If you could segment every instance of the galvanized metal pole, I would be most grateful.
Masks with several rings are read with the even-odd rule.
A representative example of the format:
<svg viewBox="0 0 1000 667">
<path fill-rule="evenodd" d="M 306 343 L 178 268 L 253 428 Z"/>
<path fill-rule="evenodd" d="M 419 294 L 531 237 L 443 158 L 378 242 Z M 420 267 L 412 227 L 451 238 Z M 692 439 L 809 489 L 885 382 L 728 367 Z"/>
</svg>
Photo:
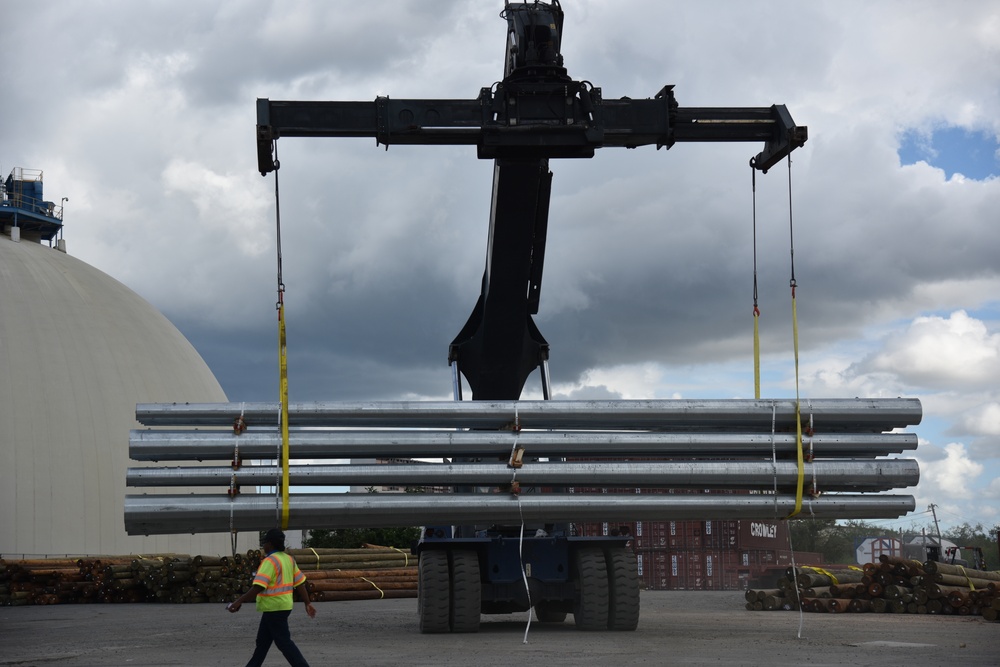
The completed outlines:
<svg viewBox="0 0 1000 667">
<path fill-rule="evenodd" d="M 517 420 L 522 429 L 607 429 L 626 430 L 743 431 L 770 432 L 774 414 L 777 431 L 785 431 L 795 426 L 796 399 L 750 400 L 681 399 L 677 400 L 580 401 L 470 401 L 297 403 L 289 406 L 290 426 L 507 429 Z M 916 399 L 812 399 L 802 406 L 803 419 L 811 417 L 818 432 L 882 432 L 919 423 L 921 416 L 920 402 Z M 136 419 L 147 426 L 229 426 L 242 413 L 248 425 L 273 424 L 279 407 L 276 403 L 234 404 L 139 404 L 136 408 Z"/>
<path fill-rule="evenodd" d="M 616 521 L 703 519 L 777 519 L 788 515 L 795 505 L 794 494 L 769 495 L 659 494 L 536 494 L 503 494 L 291 494 L 288 529 L 322 529 L 486 522 L 517 524 L 524 522 Z M 239 494 L 232 499 L 225 495 L 126 495 L 125 500 L 125 527 L 129 534 L 152 534 L 228 532 L 231 518 L 236 531 L 265 529 L 274 525 L 274 495 Z M 817 498 L 804 498 L 801 518 L 895 518 L 915 509 L 913 496 L 901 495 L 826 494 Z"/>
<path fill-rule="evenodd" d="M 773 437 L 768 433 L 696 433 L 569 431 L 522 431 L 516 434 L 510 431 L 346 430 L 310 430 L 290 431 L 290 454 L 295 459 L 484 457 L 507 458 L 515 438 L 529 457 L 657 456 L 664 457 L 746 457 L 771 459 L 772 446 L 779 457 L 795 454 L 796 440 L 795 434 L 777 433 Z M 275 430 L 251 429 L 236 437 L 231 431 L 191 430 L 157 430 L 139 429 L 130 432 L 129 456 L 138 461 L 232 460 L 236 447 L 243 459 L 272 459 L 280 443 L 280 434 Z M 873 458 L 917 449 L 917 435 L 910 433 L 820 433 L 813 436 L 810 443 L 817 458 Z"/>
<path fill-rule="evenodd" d="M 625 462 L 591 461 L 558 463 L 531 462 L 518 469 L 516 477 L 521 486 L 639 487 L 765 489 L 775 484 L 780 488 L 794 487 L 799 479 L 796 461 L 715 461 Z M 289 483 L 296 486 L 314 485 L 323 486 L 502 486 L 511 482 L 513 470 L 504 463 L 393 464 L 302 465 L 289 467 Z M 817 478 L 820 491 L 880 491 L 916 485 L 919 480 L 918 463 L 911 459 L 889 459 L 873 461 L 816 461 L 805 464 L 805 474 L 808 479 Z M 271 484 L 280 468 L 276 466 L 243 466 L 235 470 L 231 466 L 151 468 L 128 468 L 127 485 L 137 487 L 176 486 L 229 486 L 231 480 L 242 486 L 265 486 Z"/>
</svg>

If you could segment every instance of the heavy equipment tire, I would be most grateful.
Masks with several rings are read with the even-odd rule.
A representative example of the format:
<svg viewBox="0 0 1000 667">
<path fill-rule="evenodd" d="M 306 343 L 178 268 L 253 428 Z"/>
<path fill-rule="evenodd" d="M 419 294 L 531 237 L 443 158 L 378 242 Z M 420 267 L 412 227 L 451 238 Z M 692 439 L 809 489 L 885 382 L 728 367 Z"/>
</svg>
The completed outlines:
<svg viewBox="0 0 1000 667">
<path fill-rule="evenodd" d="M 637 562 L 635 555 L 629 548 L 611 548 L 606 553 L 609 587 L 609 599 L 608 630 L 633 631 L 637 628 L 640 610 L 640 598 Z"/>
<path fill-rule="evenodd" d="M 421 633 L 444 633 L 449 631 L 450 593 L 448 553 L 442 550 L 424 550 L 420 553 L 418 565 L 418 600 L 419 628 Z"/>
<path fill-rule="evenodd" d="M 461 633 L 473 633 L 479 630 L 481 614 L 481 585 L 478 555 L 474 550 L 452 550 L 450 554 L 451 576 L 451 593 L 450 626 L 452 632 Z"/>
<path fill-rule="evenodd" d="M 577 577 L 578 598 L 574 607 L 574 618 L 577 629 L 586 631 L 605 630 L 608 626 L 609 597 L 607 568 L 604 551 L 598 548 L 582 548 L 575 551 L 574 560 Z"/>
<path fill-rule="evenodd" d="M 535 614 L 538 621 L 544 623 L 560 623 L 564 622 L 567 616 L 567 612 L 563 611 L 559 611 L 552 609 L 545 603 L 540 603 L 535 606 Z"/>
</svg>

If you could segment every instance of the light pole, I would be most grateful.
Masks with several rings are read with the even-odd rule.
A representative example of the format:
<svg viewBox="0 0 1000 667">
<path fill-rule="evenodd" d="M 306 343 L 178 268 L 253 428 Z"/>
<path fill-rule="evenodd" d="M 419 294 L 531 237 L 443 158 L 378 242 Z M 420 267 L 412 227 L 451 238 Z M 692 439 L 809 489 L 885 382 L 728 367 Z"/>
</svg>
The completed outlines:
<svg viewBox="0 0 1000 667">
<path fill-rule="evenodd" d="M 60 220 L 64 223 L 65 211 L 65 203 L 69 201 L 68 197 L 61 197 L 61 203 Z M 61 224 L 60 229 L 60 239 L 64 238 L 63 237 L 63 229 Z"/>
</svg>

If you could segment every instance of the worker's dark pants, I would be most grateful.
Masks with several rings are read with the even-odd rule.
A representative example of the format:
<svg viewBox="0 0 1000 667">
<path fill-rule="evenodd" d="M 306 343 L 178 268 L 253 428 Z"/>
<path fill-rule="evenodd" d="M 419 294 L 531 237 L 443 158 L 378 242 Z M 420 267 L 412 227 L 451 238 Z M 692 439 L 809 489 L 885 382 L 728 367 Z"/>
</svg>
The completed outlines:
<svg viewBox="0 0 1000 667">
<path fill-rule="evenodd" d="M 288 620 L 291 610 L 281 611 L 262 612 L 256 640 L 256 649 L 246 667 L 261 667 L 273 641 L 292 667 L 308 667 L 308 663 L 290 637 Z"/>
</svg>

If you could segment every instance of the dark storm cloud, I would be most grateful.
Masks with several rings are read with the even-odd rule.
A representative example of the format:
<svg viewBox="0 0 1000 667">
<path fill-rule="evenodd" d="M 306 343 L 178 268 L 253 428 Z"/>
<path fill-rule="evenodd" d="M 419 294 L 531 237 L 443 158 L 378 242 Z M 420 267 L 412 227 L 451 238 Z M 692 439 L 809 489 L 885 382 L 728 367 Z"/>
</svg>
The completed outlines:
<svg viewBox="0 0 1000 667">
<path fill-rule="evenodd" d="M 255 99 L 372 100 L 375 96 L 471 98 L 501 76 L 505 29 L 498 2 L 256 2 L 59 2 L 6 4 L 0 31 L 6 62 L 0 70 L 0 165 L 44 168 L 48 199 L 68 198 L 66 234 L 70 252 L 125 282 L 170 317 L 205 357 L 232 400 L 274 400 L 277 380 L 274 178 L 256 174 Z M 1000 136 L 1000 47 L 994 2 L 964 2 L 959 13 L 952 6 L 890 2 L 863 4 L 778 2 L 766 12 L 750 3 L 577 2 L 567 2 L 563 52 L 570 75 L 602 87 L 606 98 L 651 96 L 670 83 L 681 106 L 786 106 L 798 123 L 810 126 L 810 142 L 793 156 L 792 192 L 800 341 L 809 391 L 824 395 L 922 393 L 926 407 L 975 437 L 976 456 L 996 456 L 982 442 L 996 433 L 1000 399 L 995 390 L 967 391 L 945 365 L 911 368 L 942 350 L 994 351 L 1000 251 L 1000 180 L 956 180 L 923 163 L 900 166 L 900 137 L 945 125 Z M 602 149 L 593 160 L 556 160 L 539 327 L 552 346 L 551 371 L 561 396 L 596 397 L 684 392 L 732 395 L 747 382 L 729 369 L 747 366 L 752 343 L 752 234 L 748 159 L 760 145 L 683 144 L 666 151 Z M 292 400 L 450 395 L 447 348 L 475 305 L 485 262 L 492 167 L 467 147 L 375 147 L 373 140 L 281 139 L 278 144 Z M 792 348 L 788 171 L 783 163 L 758 180 L 758 255 L 762 345 L 776 393 L 795 386 L 785 361 Z M 921 316 L 937 317 L 934 337 L 910 335 Z M 948 457 L 960 465 L 971 455 L 956 442 Z M 646 378 L 620 369 L 628 365 L 661 369 Z"/>
</svg>

